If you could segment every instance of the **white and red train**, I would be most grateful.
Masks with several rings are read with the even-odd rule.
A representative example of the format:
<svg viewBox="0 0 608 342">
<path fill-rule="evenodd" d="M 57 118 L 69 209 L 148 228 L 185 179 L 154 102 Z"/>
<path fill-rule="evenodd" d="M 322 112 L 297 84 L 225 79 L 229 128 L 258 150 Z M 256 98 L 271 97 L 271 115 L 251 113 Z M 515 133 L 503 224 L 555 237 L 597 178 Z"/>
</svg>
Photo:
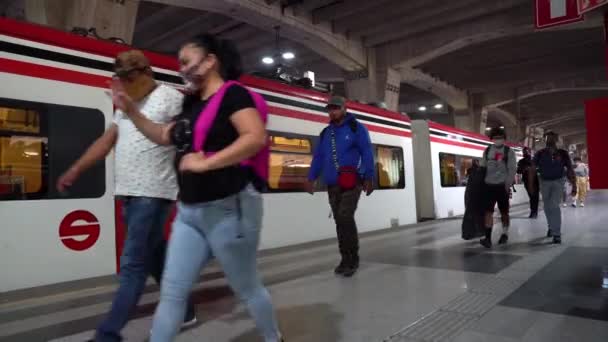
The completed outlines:
<svg viewBox="0 0 608 342">
<path fill-rule="evenodd" d="M 113 106 L 106 92 L 106 82 L 111 78 L 114 56 L 128 47 L 74 35 L 0 17 L 0 223 L 2 235 L 0 239 L 0 293 L 47 285 L 114 274 L 124 237 L 124 228 L 117 215 L 120 205 L 113 197 L 113 155 L 86 173 L 68 193 L 58 193 L 54 186 L 58 177 L 112 122 Z M 370 197 L 363 197 L 357 212 L 358 225 L 361 233 L 414 223 L 422 219 L 444 218 L 464 214 L 464 174 L 474 158 L 479 158 L 490 142 L 483 136 L 430 122 L 411 121 L 407 116 L 352 102 L 347 107 L 369 129 L 377 162 L 377 191 Z M 271 137 L 270 191 L 264 195 L 265 211 L 261 249 L 281 247 L 334 237 L 335 231 L 325 192 L 321 191 L 312 196 L 301 190 L 318 136 L 328 119 L 324 107 L 328 95 L 262 79 L 244 77 L 244 83 L 265 96 L 270 108 L 269 130 Z M 175 58 L 148 53 L 158 80 L 176 86 L 181 83 Z M 525 191 L 520 184 L 512 203 L 520 203 L 526 200 Z M 520 149 L 514 146 L 520 159 Z"/>
</svg>

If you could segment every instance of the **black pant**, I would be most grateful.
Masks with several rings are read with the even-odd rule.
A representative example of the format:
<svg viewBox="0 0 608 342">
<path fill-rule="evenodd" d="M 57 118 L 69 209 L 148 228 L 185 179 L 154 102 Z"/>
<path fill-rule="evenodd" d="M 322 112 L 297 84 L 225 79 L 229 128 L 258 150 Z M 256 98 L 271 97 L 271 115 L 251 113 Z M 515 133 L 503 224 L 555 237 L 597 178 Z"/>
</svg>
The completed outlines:
<svg viewBox="0 0 608 342">
<path fill-rule="evenodd" d="M 530 200 L 530 209 L 532 214 L 537 214 L 538 210 L 539 200 L 539 185 L 537 180 L 535 183 L 534 188 L 532 192 L 530 191 L 529 186 L 527 181 L 523 181 Z"/>
<path fill-rule="evenodd" d="M 329 200 L 336 226 L 340 252 L 343 258 L 347 258 L 351 257 L 356 260 L 358 260 L 359 241 L 357 228 L 354 216 L 362 190 L 359 185 L 354 190 L 342 191 L 338 186 L 333 186 L 328 188 Z"/>
</svg>

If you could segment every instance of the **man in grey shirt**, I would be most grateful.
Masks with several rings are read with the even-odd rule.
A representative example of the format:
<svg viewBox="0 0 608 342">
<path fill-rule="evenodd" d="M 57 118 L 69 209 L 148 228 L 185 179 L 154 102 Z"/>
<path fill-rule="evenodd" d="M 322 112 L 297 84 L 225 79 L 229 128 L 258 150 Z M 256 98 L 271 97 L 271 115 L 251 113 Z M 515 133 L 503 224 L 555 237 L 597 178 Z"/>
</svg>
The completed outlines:
<svg viewBox="0 0 608 342">
<path fill-rule="evenodd" d="M 492 233 L 494 209 L 497 203 L 501 214 L 501 219 L 503 230 L 498 243 L 503 244 L 507 243 L 508 239 L 508 231 L 510 223 L 509 212 L 509 205 L 510 189 L 514 182 L 517 167 L 515 154 L 512 149 L 505 145 L 505 140 L 506 136 L 504 128 L 495 127 L 491 129 L 489 136 L 494 143 L 485 150 L 481 163 L 481 167 L 484 167 L 486 171 L 483 204 L 485 211 L 485 238 L 480 241 L 481 245 L 487 248 L 492 248 Z"/>
</svg>

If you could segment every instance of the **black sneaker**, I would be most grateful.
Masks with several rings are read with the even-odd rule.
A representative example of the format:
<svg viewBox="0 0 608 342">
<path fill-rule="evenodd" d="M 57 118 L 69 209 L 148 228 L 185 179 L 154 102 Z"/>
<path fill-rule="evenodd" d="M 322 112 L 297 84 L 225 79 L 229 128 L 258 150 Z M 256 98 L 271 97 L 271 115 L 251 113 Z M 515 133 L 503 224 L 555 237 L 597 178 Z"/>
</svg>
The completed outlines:
<svg viewBox="0 0 608 342">
<path fill-rule="evenodd" d="M 536 219 L 538 216 L 538 214 L 536 213 L 531 213 L 529 216 L 530 219 Z"/>
<path fill-rule="evenodd" d="M 485 238 L 481 240 L 480 239 L 480 244 L 486 248 L 490 249 L 491 247 L 492 249 L 492 244 L 491 240 L 490 240 L 486 238 Z"/>
<path fill-rule="evenodd" d="M 553 236 L 553 234 L 550 228 L 549 230 L 548 228 L 547 235 L 546 234 L 547 238 L 549 238 Z"/>
<path fill-rule="evenodd" d="M 553 243 L 556 244 L 560 244 L 562 243 L 561 236 L 554 236 L 553 239 Z"/>
<path fill-rule="evenodd" d="M 337 275 L 339 275 L 343 274 L 346 268 L 346 265 L 345 258 L 342 258 L 342 259 L 339 265 L 334 269 L 334 273 Z"/>
<path fill-rule="evenodd" d="M 347 277 L 351 277 L 357 272 L 357 268 L 353 265 L 349 265 L 347 266 L 346 266 L 342 274 L 342 276 Z"/>
<path fill-rule="evenodd" d="M 506 234 L 502 234 L 498 242 L 499 245 L 506 244 L 508 241 L 508 235 Z"/>
</svg>

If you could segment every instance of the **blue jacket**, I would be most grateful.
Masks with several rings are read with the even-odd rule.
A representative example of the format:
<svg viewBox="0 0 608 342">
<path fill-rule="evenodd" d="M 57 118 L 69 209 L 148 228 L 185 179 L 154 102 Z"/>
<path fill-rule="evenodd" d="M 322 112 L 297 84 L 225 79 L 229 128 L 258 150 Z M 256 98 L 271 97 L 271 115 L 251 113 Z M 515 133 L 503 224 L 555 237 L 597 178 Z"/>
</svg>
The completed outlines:
<svg viewBox="0 0 608 342">
<path fill-rule="evenodd" d="M 359 174 L 366 180 L 373 180 L 375 172 L 374 158 L 371 141 L 367 130 L 364 125 L 355 120 L 357 126 L 356 133 L 354 133 L 350 122 L 356 118 L 351 114 L 347 114 L 343 122 L 339 126 L 332 123 L 323 131 L 318 144 L 314 152 L 313 159 L 309 174 L 309 180 L 313 181 L 317 179 L 322 172 L 324 184 L 333 185 L 337 184 L 337 171 L 333 160 L 331 136 L 331 130 L 335 131 L 336 140 L 337 156 L 339 166 L 352 166 L 357 167 L 360 163 Z"/>
</svg>

